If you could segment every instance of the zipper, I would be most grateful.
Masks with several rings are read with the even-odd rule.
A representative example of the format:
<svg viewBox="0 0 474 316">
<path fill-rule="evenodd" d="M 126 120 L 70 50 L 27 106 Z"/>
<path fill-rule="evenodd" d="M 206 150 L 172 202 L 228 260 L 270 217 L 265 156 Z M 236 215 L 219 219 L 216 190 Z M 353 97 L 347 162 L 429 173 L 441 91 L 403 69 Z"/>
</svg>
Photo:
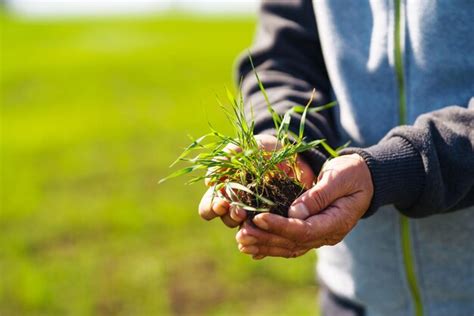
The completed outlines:
<svg viewBox="0 0 474 316">
<path fill-rule="evenodd" d="M 422 306 L 420 291 L 418 286 L 413 263 L 414 259 L 412 251 L 412 247 L 410 231 L 410 223 L 409 219 L 405 216 L 401 214 L 400 221 L 400 227 L 402 247 L 403 259 L 405 271 L 407 279 L 413 300 L 415 308 L 415 316 L 423 316 L 423 304 Z"/>
<path fill-rule="evenodd" d="M 401 243 L 404 267 L 407 280 L 409 286 L 415 309 L 415 316 L 423 316 L 423 307 L 414 267 L 414 258 L 410 230 L 410 222 L 408 218 L 401 213 L 400 220 L 400 225 Z M 395 0 L 395 8 L 394 12 L 395 16 L 394 37 L 394 46 L 395 56 L 394 56 L 399 98 L 399 125 L 403 125 L 407 124 L 407 118 L 405 84 L 401 45 L 401 0 Z"/>
</svg>

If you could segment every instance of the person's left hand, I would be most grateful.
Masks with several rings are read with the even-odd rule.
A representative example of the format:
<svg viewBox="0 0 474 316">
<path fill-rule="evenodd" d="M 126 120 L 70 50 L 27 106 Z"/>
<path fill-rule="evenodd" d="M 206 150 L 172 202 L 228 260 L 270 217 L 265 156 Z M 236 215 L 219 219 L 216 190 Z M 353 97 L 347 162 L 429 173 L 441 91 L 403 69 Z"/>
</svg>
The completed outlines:
<svg viewBox="0 0 474 316">
<path fill-rule="evenodd" d="M 259 214 L 253 220 L 254 225 L 246 221 L 235 237 L 241 252 L 252 255 L 254 259 L 259 259 L 269 256 L 284 257 L 288 258 L 301 256 L 311 249 L 327 245 L 334 245 L 340 242 L 356 224 L 369 207 L 373 194 L 373 185 L 370 172 L 367 165 L 362 157 L 356 154 L 337 157 L 327 162 L 323 167 L 316 185 L 299 197 L 290 208 L 288 218 L 268 213 Z"/>
</svg>

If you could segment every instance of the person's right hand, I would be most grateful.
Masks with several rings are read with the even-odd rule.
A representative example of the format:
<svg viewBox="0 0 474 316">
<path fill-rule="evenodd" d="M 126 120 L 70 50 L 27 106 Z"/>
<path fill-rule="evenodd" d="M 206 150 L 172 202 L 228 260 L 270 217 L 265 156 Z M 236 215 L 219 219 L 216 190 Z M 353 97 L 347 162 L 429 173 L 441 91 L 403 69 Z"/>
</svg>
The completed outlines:
<svg viewBox="0 0 474 316">
<path fill-rule="evenodd" d="M 240 208 L 231 206 L 229 202 L 217 196 L 213 197 L 214 193 L 214 185 L 206 181 L 206 185 L 210 186 L 200 202 L 199 209 L 199 213 L 202 218 L 206 220 L 211 220 L 217 217 L 220 217 L 224 224 L 229 227 L 232 228 L 239 226 L 246 220 L 247 216 L 246 211 Z M 315 176 L 311 168 L 301 157 L 297 157 L 297 165 L 301 172 L 299 181 L 300 180 L 308 190 L 313 185 L 313 181 Z M 271 151 L 278 147 L 279 145 L 275 136 L 262 134 L 255 136 L 261 148 L 267 151 Z M 279 167 L 291 176 L 294 176 L 285 164 L 281 164 Z M 241 150 L 234 146 L 229 146 L 226 150 L 230 152 Z"/>
<path fill-rule="evenodd" d="M 370 170 L 363 157 L 357 154 L 350 154 L 337 157 L 328 161 L 323 167 L 318 178 L 318 182 L 294 201 L 289 210 L 289 218 L 285 218 L 272 214 L 265 213 L 257 215 L 253 220 L 253 225 L 244 224 L 236 236 L 240 251 L 253 256 L 254 260 L 270 256 L 290 258 L 300 256 L 312 249 L 339 243 L 353 229 L 369 207 L 373 196 L 374 188 Z"/>
</svg>

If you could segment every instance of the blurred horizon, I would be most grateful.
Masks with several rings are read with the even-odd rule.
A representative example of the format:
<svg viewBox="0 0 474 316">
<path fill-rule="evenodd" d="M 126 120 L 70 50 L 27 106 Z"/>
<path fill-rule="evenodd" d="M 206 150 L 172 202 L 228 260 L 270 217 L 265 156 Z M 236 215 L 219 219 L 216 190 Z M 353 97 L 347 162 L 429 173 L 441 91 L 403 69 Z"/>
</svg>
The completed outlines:
<svg viewBox="0 0 474 316">
<path fill-rule="evenodd" d="M 204 184 L 184 186 L 185 179 L 173 179 L 158 186 L 157 181 L 170 173 L 169 165 L 189 143 L 188 134 L 197 137 L 208 131 L 208 122 L 224 134 L 232 133 L 215 99 L 216 94 L 225 97 L 225 86 L 235 91 L 232 73 L 237 56 L 251 44 L 256 24 L 255 16 L 245 15 L 238 19 L 228 19 L 226 14 L 206 15 L 165 13 L 138 18 L 125 16 L 111 18 L 107 15 L 92 19 L 25 19 L 0 9 L 2 31 L 0 79 L 1 210 L 0 215 L 0 316 L 31 315 L 247 315 L 251 316 L 290 315 L 318 315 L 316 299 L 317 289 L 314 274 L 315 252 L 293 260 L 272 258 L 256 261 L 238 251 L 235 239 L 236 230 L 227 229 L 218 219 L 207 223 L 198 217 L 197 207 L 205 188 Z"/>
<path fill-rule="evenodd" d="M 257 11 L 259 0 L 224 1 L 214 0 L 104 0 L 5 0 L 7 10 L 16 15 L 28 18 L 53 18 L 76 17 L 119 16 L 142 15 L 165 15 L 169 13 L 180 13 L 209 16 L 225 15 L 231 17 L 238 17 L 250 15 L 255 15 Z"/>
</svg>

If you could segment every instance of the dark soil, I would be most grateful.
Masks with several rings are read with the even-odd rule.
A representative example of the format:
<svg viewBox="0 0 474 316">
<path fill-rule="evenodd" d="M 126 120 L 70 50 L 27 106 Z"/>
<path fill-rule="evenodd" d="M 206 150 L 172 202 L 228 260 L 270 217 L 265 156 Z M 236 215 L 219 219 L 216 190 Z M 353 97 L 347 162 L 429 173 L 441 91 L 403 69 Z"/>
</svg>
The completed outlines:
<svg viewBox="0 0 474 316">
<path fill-rule="evenodd" d="M 289 208 L 295 199 L 301 195 L 306 190 L 291 179 L 287 177 L 280 176 L 278 177 L 274 177 L 264 183 L 263 188 L 255 189 L 255 185 L 251 184 L 247 186 L 252 190 L 258 192 L 264 192 L 260 194 L 265 198 L 275 203 L 275 205 L 270 206 L 263 203 L 254 196 L 242 191 L 240 195 L 242 202 L 250 206 L 258 208 L 269 208 L 271 213 L 279 215 L 284 217 L 288 217 L 288 212 Z M 250 220 L 260 212 L 247 211 L 248 217 Z"/>
</svg>

